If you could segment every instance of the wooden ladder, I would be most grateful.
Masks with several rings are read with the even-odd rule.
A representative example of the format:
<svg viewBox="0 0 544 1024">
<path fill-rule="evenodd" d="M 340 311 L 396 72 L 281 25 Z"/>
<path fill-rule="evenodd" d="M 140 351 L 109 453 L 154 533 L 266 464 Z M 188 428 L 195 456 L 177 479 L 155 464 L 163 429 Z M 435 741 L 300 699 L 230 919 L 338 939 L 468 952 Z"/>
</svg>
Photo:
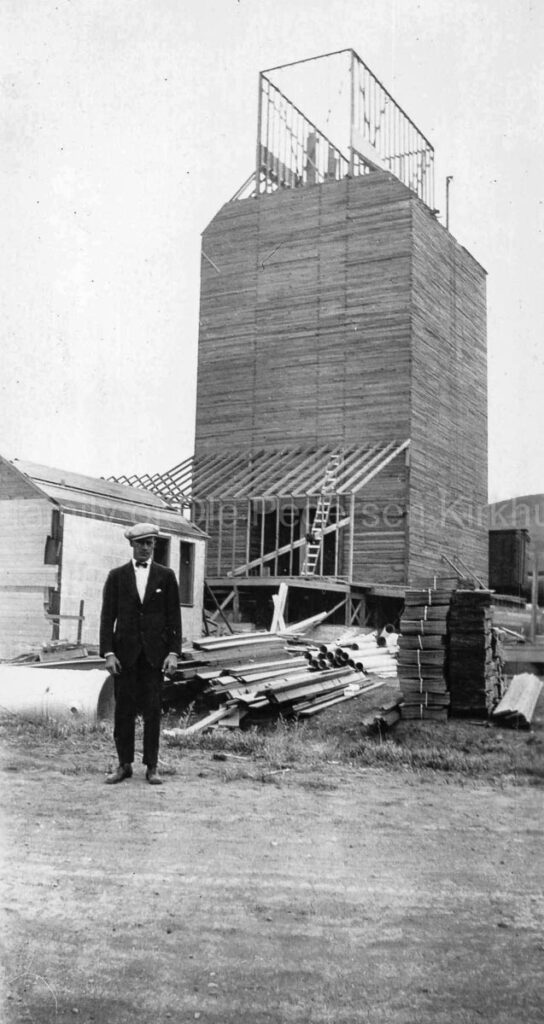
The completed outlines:
<svg viewBox="0 0 544 1024">
<path fill-rule="evenodd" d="M 321 492 L 318 501 L 306 549 L 305 559 L 302 566 L 301 575 L 315 575 L 323 542 L 323 532 L 328 523 L 333 494 L 337 484 L 338 471 L 342 461 L 342 455 L 338 453 L 332 453 L 327 464 Z"/>
</svg>

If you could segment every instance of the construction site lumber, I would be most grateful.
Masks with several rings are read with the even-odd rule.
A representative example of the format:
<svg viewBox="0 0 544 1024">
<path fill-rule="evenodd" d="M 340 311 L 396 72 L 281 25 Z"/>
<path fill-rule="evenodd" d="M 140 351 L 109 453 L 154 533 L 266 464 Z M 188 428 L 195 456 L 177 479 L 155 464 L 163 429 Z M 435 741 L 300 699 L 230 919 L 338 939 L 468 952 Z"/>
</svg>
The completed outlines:
<svg viewBox="0 0 544 1024">
<path fill-rule="evenodd" d="M 513 677 L 504 695 L 492 712 L 493 718 L 501 724 L 528 729 L 532 720 L 534 713 L 543 685 L 542 681 L 532 673 L 522 673 Z"/>
<path fill-rule="evenodd" d="M 452 595 L 449 617 L 449 645 L 448 678 L 452 713 L 461 715 L 488 716 L 502 696 L 503 683 L 502 670 L 496 635 L 493 630 L 492 597 L 490 590 L 459 590 Z"/>
<path fill-rule="evenodd" d="M 379 634 L 374 631 L 366 636 L 363 652 L 349 650 L 349 653 L 361 653 L 369 663 L 368 671 L 349 663 L 348 650 L 335 643 L 328 645 L 330 658 L 320 652 L 318 644 L 307 637 L 304 642 L 290 650 L 291 638 L 267 633 L 243 634 L 248 643 L 242 646 L 237 642 L 241 634 L 202 639 L 194 643 L 190 662 L 193 682 L 199 685 L 199 700 L 207 709 L 203 717 L 186 728 L 165 731 L 165 736 L 173 740 L 219 726 L 237 726 L 247 715 L 260 716 L 281 715 L 309 717 L 334 704 L 381 687 L 396 673 L 395 649 L 378 645 Z M 346 639 L 348 643 L 361 634 L 360 628 L 345 631 L 338 639 Z M 182 666 L 180 686 L 188 682 Z"/>
<path fill-rule="evenodd" d="M 449 701 L 447 690 L 447 638 L 450 595 L 449 588 L 429 587 L 407 591 L 405 598 L 405 607 L 400 626 L 401 633 L 398 640 L 398 676 L 402 694 L 401 715 L 406 718 L 446 720 Z"/>
<path fill-rule="evenodd" d="M 400 685 L 403 696 L 402 717 L 444 719 L 449 711 L 452 715 L 481 717 L 490 715 L 500 699 L 504 685 L 499 631 L 493 625 L 492 593 L 488 590 L 474 587 L 472 581 L 459 580 L 455 586 L 436 578 L 436 587 L 407 591 L 401 626 L 398 660 Z"/>
</svg>

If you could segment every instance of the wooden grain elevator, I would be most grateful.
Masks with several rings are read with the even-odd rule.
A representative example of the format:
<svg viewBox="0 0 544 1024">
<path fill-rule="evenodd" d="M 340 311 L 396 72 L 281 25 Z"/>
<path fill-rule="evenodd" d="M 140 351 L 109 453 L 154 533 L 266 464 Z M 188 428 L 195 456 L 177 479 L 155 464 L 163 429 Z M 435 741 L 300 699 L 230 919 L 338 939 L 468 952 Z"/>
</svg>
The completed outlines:
<svg viewBox="0 0 544 1024">
<path fill-rule="evenodd" d="M 289 583 L 291 618 L 340 603 L 339 621 L 367 622 L 374 606 L 387 619 L 388 601 L 401 599 L 407 587 L 448 571 L 448 560 L 487 580 L 488 545 L 485 512 L 487 500 L 486 277 L 481 266 L 439 221 L 434 207 L 432 146 L 352 49 L 260 73 L 256 168 L 254 174 L 203 231 L 195 455 L 162 478 L 162 489 L 185 498 L 195 520 L 209 535 L 207 578 L 218 602 L 248 603 L 250 617 L 266 625 L 266 601 L 281 580 Z M 335 88 L 344 74 L 347 88 Z M 342 100 L 329 103 L 330 90 Z M 303 80 L 312 71 L 314 85 Z"/>
</svg>

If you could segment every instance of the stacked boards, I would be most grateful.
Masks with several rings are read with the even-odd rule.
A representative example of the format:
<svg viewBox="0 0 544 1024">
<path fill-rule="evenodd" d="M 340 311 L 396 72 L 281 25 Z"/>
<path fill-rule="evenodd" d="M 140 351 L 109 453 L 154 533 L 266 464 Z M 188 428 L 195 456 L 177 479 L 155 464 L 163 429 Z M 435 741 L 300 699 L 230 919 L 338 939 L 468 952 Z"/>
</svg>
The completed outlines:
<svg viewBox="0 0 544 1024">
<path fill-rule="evenodd" d="M 492 594 L 487 590 L 458 590 L 452 594 L 449 616 L 449 652 L 448 675 L 452 714 L 485 717 L 490 713 L 501 698 L 503 689 L 502 663 L 496 634 L 492 627 Z"/>
<path fill-rule="evenodd" d="M 424 589 L 407 591 L 404 612 L 401 618 L 399 642 L 398 669 L 399 683 L 403 699 L 401 710 L 403 718 L 427 718 L 446 720 L 450 697 L 448 692 L 447 663 L 448 617 L 450 608 L 451 590 L 433 587 Z"/>
<path fill-rule="evenodd" d="M 449 712 L 455 716 L 487 717 L 501 698 L 504 687 L 500 647 L 492 620 L 492 595 L 490 591 L 467 588 L 468 581 L 463 581 L 464 586 L 447 578 L 435 578 L 433 587 L 407 591 L 399 638 L 398 675 L 403 700 L 401 712 L 403 718 L 427 718 L 445 720 Z"/>
</svg>

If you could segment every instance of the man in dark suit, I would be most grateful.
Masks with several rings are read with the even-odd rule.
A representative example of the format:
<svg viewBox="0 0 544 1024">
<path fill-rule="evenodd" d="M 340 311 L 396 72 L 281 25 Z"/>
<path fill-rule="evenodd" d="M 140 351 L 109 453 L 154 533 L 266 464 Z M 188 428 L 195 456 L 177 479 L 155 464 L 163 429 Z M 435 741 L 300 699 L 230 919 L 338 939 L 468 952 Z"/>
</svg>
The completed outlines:
<svg viewBox="0 0 544 1024">
<path fill-rule="evenodd" d="M 100 627 L 100 653 L 106 660 L 106 668 L 114 677 L 115 714 L 114 719 L 114 736 L 119 762 L 118 769 L 106 777 L 106 783 L 113 784 L 131 777 L 134 757 L 135 720 L 138 713 L 143 715 L 143 763 L 147 765 L 146 778 L 151 785 L 163 783 L 157 770 L 160 731 L 162 676 L 174 673 L 181 650 L 181 617 L 179 591 L 175 574 L 171 569 L 154 562 L 153 555 L 159 529 L 150 523 L 138 523 L 124 532 L 133 549 L 133 557 L 128 563 L 112 570 L 108 576 L 104 587 Z"/>
</svg>

